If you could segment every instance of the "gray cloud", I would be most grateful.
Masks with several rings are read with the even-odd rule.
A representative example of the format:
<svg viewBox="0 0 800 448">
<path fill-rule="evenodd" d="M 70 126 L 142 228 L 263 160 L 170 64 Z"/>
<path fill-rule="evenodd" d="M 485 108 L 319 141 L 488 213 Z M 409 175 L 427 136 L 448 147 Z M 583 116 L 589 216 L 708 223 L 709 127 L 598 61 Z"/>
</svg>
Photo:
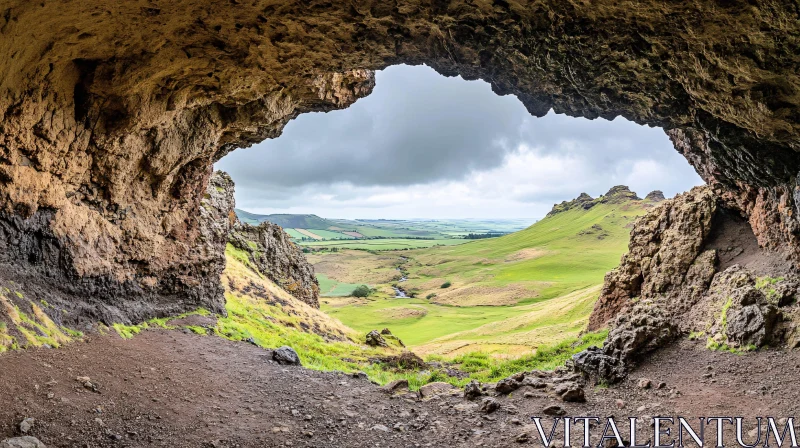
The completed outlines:
<svg viewBox="0 0 800 448">
<path fill-rule="evenodd" d="M 670 196 L 701 183 L 699 177 L 675 150 L 661 129 L 639 126 L 620 118 L 613 121 L 579 119 L 551 113 L 541 119 L 530 116 L 515 96 L 498 97 L 485 82 L 442 77 L 427 67 L 394 66 L 378 73 L 375 91 L 346 110 L 302 115 L 288 124 L 282 137 L 229 154 L 216 167 L 230 172 L 237 184 L 237 204 L 249 210 L 265 212 L 279 211 L 313 213 L 335 217 L 485 217 L 489 216 L 534 217 L 544 214 L 554 202 L 570 199 L 583 191 L 596 196 L 617 184 L 627 184 L 641 195 L 658 188 Z"/>
</svg>

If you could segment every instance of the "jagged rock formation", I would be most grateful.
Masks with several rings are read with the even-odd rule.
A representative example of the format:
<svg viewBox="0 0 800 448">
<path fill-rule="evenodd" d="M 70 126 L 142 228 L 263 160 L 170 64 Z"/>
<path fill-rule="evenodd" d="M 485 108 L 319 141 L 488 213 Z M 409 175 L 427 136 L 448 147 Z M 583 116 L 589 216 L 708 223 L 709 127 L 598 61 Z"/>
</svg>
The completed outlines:
<svg viewBox="0 0 800 448">
<path fill-rule="evenodd" d="M 646 195 L 645 198 L 646 201 L 657 202 L 661 202 L 665 200 L 667 200 L 666 199 L 662 191 L 658 190 L 654 190 Z"/>
<path fill-rule="evenodd" d="M 737 211 L 733 211 L 707 187 L 698 187 L 662 203 L 636 222 L 632 231 L 629 252 L 623 256 L 619 267 L 607 274 L 601 295 L 590 318 L 589 329 L 598 329 L 610 323 L 610 332 L 602 350 L 590 350 L 575 357 L 574 363 L 581 371 L 613 381 L 621 379 L 629 366 L 636 363 L 642 356 L 683 333 L 704 338 L 709 347 L 739 350 L 770 344 L 796 346 L 800 340 L 800 304 L 800 279 L 793 264 L 780 254 L 760 248 L 751 229 Z"/>
<path fill-rule="evenodd" d="M 4 280 L 21 282 L 34 278 L 62 296 L 67 321 L 93 314 L 123 320 L 220 302 L 215 278 L 220 257 L 203 244 L 198 212 L 214 161 L 231 150 L 279 135 L 286 122 L 301 113 L 345 107 L 373 89 L 373 70 L 399 63 L 428 64 L 441 73 L 488 80 L 497 94 L 515 94 L 533 115 L 541 116 L 550 110 L 588 118 L 624 116 L 639 123 L 664 127 L 676 145 L 720 197 L 749 220 L 759 244 L 800 259 L 799 199 L 794 196 L 800 164 L 798 9 L 792 2 L 767 1 L 755 5 L 707 0 L 690 3 L 638 2 L 636 8 L 614 1 L 577 3 L 550 0 L 534 3 L 498 0 L 492 2 L 344 1 L 276 3 L 192 0 L 44 2 L 9 0 L 0 9 L 0 257 Z"/>
<path fill-rule="evenodd" d="M 235 212 L 234 183 L 227 173 L 217 170 L 211 177 L 200 207 L 201 238 L 199 239 L 206 251 L 206 256 L 213 260 L 207 265 L 219 268 L 220 272 L 211 272 L 208 276 L 218 279 L 225 264 L 225 246 L 229 243 L 242 254 L 246 255 L 248 264 L 255 270 L 306 304 L 319 308 L 319 288 L 312 265 L 308 262 L 299 247 L 293 243 L 281 227 L 267 222 L 254 226 L 240 222 Z M 224 313 L 224 300 L 212 301 L 211 309 Z M 221 298 L 221 292 L 210 296 L 210 298 Z"/>
<path fill-rule="evenodd" d="M 642 200 L 626 186 L 620 185 L 612 187 L 606 194 L 595 199 L 585 193 L 581 193 L 577 198 L 571 201 L 564 201 L 559 204 L 555 204 L 551 210 L 546 216 L 548 217 L 559 213 L 578 208 L 588 210 L 598 204 L 610 203 L 617 204 L 632 201 L 637 201 Z"/>
<path fill-rule="evenodd" d="M 315 308 L 319 308 L 319 285 L 315 275 L 313 266 L 309 263 L 299 247 L 293 243 L 282 227 L 265 221 L 257 226 L 237 222 L 230 236 L 230 243 L 238 249 L 246 253 L 253 266 L 262 274 L 298 299 Z"/>
</svg>

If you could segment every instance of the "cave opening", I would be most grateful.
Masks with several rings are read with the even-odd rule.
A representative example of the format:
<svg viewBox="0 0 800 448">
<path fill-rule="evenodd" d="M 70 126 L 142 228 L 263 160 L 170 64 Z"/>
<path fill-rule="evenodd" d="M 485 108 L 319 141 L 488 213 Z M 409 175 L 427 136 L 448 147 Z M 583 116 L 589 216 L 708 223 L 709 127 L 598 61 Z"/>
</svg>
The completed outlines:
<svg viewBox="0 0 800 448">
<path fill-rule="evenodd" d="M 540 118 L 532 116 L 514 95 L 498 96 L 486 81 L 443 76 L 427 66 L 394 65 L 376 73 L 375 90 L 346 109 L 302 114 L 288 123 L 280 136 L 231 152 L 215 164 L 215 168 L 228 172 L 236 183 L 237 208 L 259 214 L 316 214 L 339 218 L 542 218 L 555 203 L 571 199 L 584 192 L 595 198 L 616 185 L 626 185 L 643 197 L 649 192 L 660 189 L 669 197 L 704 183 L 660 128 L 639 125 L 619 117 L 613 120 L 576 118 L 551 112 Z"/>
<path fill-rule="evenodd" d="M 427 66 L 395 65 L 376 73 L 375 90 L 345 109 L 303 114 L 286 124 L 281 136 L 227 154 L 214 167 L 229 174 L 235 186 L 237 225 L 231 243 L 280 285 L 282 275 L 268 268 L 289 253 L 282 244 L 291 242 L 303 252 L 315 271 L 294 278 L 308 290 L 317 281 L 318 293 L 296 287 L 293 294 L 362 332 L 384 324 L 406 343 L 438 355 L 454 356 L 449 346 L 432 340 L 452 337 L 451 332 L 426 328 L 433 317 L 464 332 L 488 323 L 500 329 L 488 330 L 491 349 L 466 338 L 459 351 L 482 350 L 498 356 L 514 356 L 546 341 L 567 341 L 583 329 L 606 273 L 615 267 L 626 250 L 633 222 L 666 199 L 704 183 L 661 128 L 643 126 L 619 117 L 613 120 L 576 118 L 552 112 L 535 118 L 514 95 L 499 96 L 486 81 L 443 76 Z M 526 342 L 501 342 L 510 335 L 501 328 L 517 321 L 535 327 L 545 315 L 558 322 L 559 334 L 540 330 Z M 464 320 L 442 311 L 447 305 L 476 315 Z M 554 310 L 525 315 L 536 302 L 550 303 Z M 369 296 L 371 309 L 355 312 L 352 304 Z M 276 255 L 268 255 L 271 247 L 280 247 Z M 230 253 L 228 262 L 238 265 Z"/>
</svg>

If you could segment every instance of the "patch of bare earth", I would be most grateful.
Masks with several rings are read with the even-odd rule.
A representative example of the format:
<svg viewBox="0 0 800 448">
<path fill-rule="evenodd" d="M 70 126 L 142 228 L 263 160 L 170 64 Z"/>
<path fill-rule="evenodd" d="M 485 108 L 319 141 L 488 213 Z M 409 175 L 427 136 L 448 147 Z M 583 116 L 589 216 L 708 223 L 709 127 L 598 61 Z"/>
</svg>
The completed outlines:
<svg viewBox="0 0 800 448">
<path fill-rule="evenodd" d="M 55 350 L 34 350 L 0 355 L 0 439 L 16 435 L 18 423 L 28 416 L 37 420 L 31 433 L 50 447 L 271 447 L 286 446 L 305 447 L 514 446 L 523 431 L 531 436 L 524 444 L 540 444 L 529 417 L 540 416 L 547 405 L 560 405 L 569 415 L 628 416 L 676 415 L 691 416 L 791 416 L 800 410 L 800 389 L 794 387 L 800 372 L 800 352 L 762 351 L 741 356 L 706 351 L 701 344 L 684 341 L 655 354 L 618 387 L 586 389 L 586 403 L 566 403 L 526 385 L 509 396 L 499 396 L 500 410 L 488 415 L 479 412 L 477 404 L 454 395 L 423 401 L 389 397 L 367 380 L 336 373 L 315 372 L 299 367 L 284 367 L 268 362 L 268 352 L 251 345 L 172 331 L 146 331 L 130 341 L 113 336 L 96 337 Z M 78 376 L 88 376 L 98 389 L 95 393 L 76 380 Z M 640 378 L 651 378 L 654 387 L 644 390 L 636 385 Z M 593 429 L 596 442 L 602 428 Z"/>
</svg>

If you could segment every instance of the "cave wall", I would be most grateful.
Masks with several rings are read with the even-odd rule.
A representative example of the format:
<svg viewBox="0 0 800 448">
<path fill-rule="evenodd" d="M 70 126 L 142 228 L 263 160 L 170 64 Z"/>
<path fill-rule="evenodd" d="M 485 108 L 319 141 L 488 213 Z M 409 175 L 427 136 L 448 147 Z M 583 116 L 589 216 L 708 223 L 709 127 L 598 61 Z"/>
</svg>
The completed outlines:
<svg viewBox="0 0 800 448">
<path fill-rule="evenodd" d="M 748 217 L 760 244 L 798 259 L 797 182 L 800 142 L 800 6 L 791 2 L 769 1 L 703 0 L 695 2 L 616 1 L 406 0 L 281 2 L 272 0 L 132 0 L 123 2 L 47 0 L 9 0 L 0 9 L 0 225 L 7 250 L 0 259 L 24 275 L 43 277 L 83 302 L 86 295 L 95 298 L 75 316 L 128 300 L 150 303 L 136 318 L 173 309 L 184 295 L 192 305 L 220 303 L 219 288 L 208 274 L 219 271 L 220 255 L 203 240 L 197 212 L 215 160 L 234 149 L 278 136 L 286 123 L 301 113 L 346 107 L 373 90 L 373 71 L 397 63 L 428 64 L 444 75 L 486 80 L 498 94 L 515 94 L 534 116 L 550 111 L 589 118 L 623 116 L 638 123 L 664 127 L 679 149 L 719 196 Z"/>
</svg>

